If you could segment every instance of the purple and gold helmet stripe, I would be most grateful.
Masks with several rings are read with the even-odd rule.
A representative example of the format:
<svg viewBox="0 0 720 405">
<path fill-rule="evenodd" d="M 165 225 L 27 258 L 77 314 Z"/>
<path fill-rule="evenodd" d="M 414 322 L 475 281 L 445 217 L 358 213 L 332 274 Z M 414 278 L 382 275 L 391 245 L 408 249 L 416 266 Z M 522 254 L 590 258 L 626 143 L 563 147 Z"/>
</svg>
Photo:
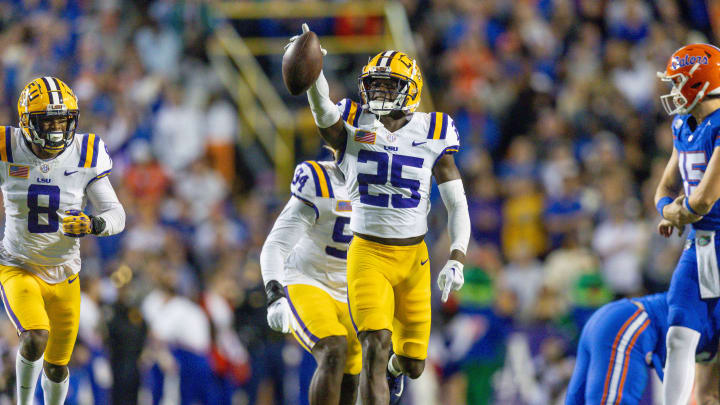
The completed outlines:
<svg viewBox="0 0 720 405">
<path fill-rule="evenodd" d="M 58 98 L 59 98 L 59 104 L 61 104 L 63 103 L 63 99 L 62 88 L 59 83 L 59 82 L 55 77 L 51 77 L 52 80 L 51 81 L 54 85 L 57 91 L 56 93 Z"/>
<path fill-rule="evenodd" d="M 385 67 L 390 66 L 391 62 L 393 59 L 398 53 L 397 51 L 389 51 L 385 53 L 388 56 L 383 56 L 379 61 L 378 66 L 383 66 Z M 387 54 L 388 52 L 392 52 L 388 55 Z"/>
<path fill-rule="evenodd" d="M 61 102 L 58 96 L 58 90 L 52 77 L 47 76 L 41 78 L 47 90 L 48 94 L 48 100 L 50 104 L 60 104 Z"/>
</svg>

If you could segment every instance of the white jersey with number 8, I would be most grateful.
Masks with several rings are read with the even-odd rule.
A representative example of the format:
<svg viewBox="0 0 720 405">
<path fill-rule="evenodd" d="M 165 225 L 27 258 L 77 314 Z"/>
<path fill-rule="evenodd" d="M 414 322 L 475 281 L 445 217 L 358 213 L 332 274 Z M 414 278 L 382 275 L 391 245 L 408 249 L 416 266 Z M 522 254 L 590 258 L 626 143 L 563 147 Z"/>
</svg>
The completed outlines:
<svg viewBox="0 0 720 405">
<path fill-rule="evenodd" d="M 66 149 L 53 159 L 43 160 L 34 155 L 18 127 L 0 127 L 0 182 L 5 210 L 5 230 L 0 253 L 0 264 L 21 267 L 34 273 L 48 283 L 57 283 L 80 271 L 79 238 L 64 235 L 60 226 L 66 210 L 82 210 L 86 203 L 86 190 L 89 184 L 109 174 L 112 167 L 112 161 L 101 139 L 94 134 L 76 134 L 72 142 Z"/>
</svg>

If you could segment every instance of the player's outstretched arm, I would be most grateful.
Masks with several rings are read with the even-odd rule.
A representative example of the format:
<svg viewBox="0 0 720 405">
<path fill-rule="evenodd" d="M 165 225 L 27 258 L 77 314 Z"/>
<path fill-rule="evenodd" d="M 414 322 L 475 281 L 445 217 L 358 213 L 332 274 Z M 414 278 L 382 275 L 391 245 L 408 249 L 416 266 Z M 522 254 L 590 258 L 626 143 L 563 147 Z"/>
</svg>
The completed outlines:
<svg viewBox="0 0 720 405">
<path fill-rule="evenodd" d="M 433 169 L 433 173 L 437 182 L 441 196 L 448 213 L 448 227 L 451 243 L 450 258 L 438 276 L 438 286 L 442 291 L 442 302 L 446 301 L 451 290 L 459 290 L 464 283 L 463 269 L 465 260 L 465 256 L 470 237 L 470 221 L 467 201 L 459 171 L 451 154 L 446 154 L 441 157 Z"/>
<path fill-rule="evenodd" d="M 695 391 L 696 403 L 699 405 L 720 405 L 720 384 L 717 383 L 720 381 L 720 361 L 717 357 L 708 363 L 696 363 L 696 380 Z"/>
<path fill-rule="evenodd" d="M 330 98 L 329 91 L 329 85 L 321 69 L 319 76 L 316 81 L 306 92 L 313 117 L 323 139 L 333 148 L 337 150 L 343 150 L 346 142 L 346 130 L 343 123 L 341 115 L 336 106 Z M 308 32 L 310 29 L 305 22 L 302 26 L 303 33 Z M 300 36 L 295 36 L 290 39 L 290 44 Z M 326 55 L 327 51 L 321 48 L 322 54 Z"/>
<path fill-rule="evenodd" d="M 293 248 L 302 235 L 306 234 L 308 230 L 316 220 L 315 210 L 296 197 L 291 197 L 276 221 L 261 250 L 260 259 L 261 272 L 266 292 L 268 309 L 267 320 L 270 327 L 274 330 L 285 333 L 290 333 L 291 313 L 282 283 L 285 261 Z"/>
<path fill-rule="evenodd" d="M 326 142 L 332 147 L 337 150 L 344 150 L 346 139 L 346 130 L 340 113 L 337 107 L 331 100 L 329 94 L 329 85 L 322 71 L 317 80 L 307 91 L 307 96 L 312 113 L 321 135 Z"/>
</svg>

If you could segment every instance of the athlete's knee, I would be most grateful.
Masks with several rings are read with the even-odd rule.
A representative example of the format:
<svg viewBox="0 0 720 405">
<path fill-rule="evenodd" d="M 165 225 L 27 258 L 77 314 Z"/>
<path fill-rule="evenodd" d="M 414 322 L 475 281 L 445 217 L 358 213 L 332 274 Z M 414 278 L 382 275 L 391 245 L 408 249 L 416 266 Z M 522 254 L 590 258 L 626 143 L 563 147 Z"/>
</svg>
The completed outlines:
<svg viewBox="0 0 720 405">
<path fill-rule="evenodd" d="M 54 382 L 59 383 L 64 381 L 67 377 L 69 372 L 67 366 L 61 366 L 45 362 L 44 361 L 44 372 L 48 379 Z"/>
<path fill-rule="evenodd" d="M 21 353 L 24 358 L 31 361 L 34 361 L 40 358 L 43 354 L 46 347 L 49 334 L 47 330 L 38 329 L 34 330 L 27 330 L 20 333 Z"/>
<path fill-rule="evenodd" d="M 389 353 L 391 342 L 391 334 L 389 330 L 383 329 L 384 330 L 363 331 L 358 336 L 359 340 L 361 341 L 363 353 L 368 352 L 378 353 L 380 352 Z"/>
<path fill-rule="evenodd" d="M 362 346 L 363 360 L 365 362 L 371 367 L 375 366 L 380 363 L 385 367 L 387 362 L 391 345 L 391 334 L 389 330 L 382 329 L 384 330 L 367 331 L 361 332 L 358 336 Z"/>
<path fill-rule="evenodd" d="M 397 356 L 397 358 L 403 371 L 403 373 L 412 379 L 416 379 L 420 377 L 424 370 L 425 364 L 425 360 L 413 359 L 401 356 Z"/>
<path fill-rule="evenodd" d="M 342 373 L 345 365 L 347 345 L 347 339 L 343 336 L 331 336 L 319 340 L 313 347 L 312 353 L 318 363 L 318 367 L 334 373 Z"/>
</svg>

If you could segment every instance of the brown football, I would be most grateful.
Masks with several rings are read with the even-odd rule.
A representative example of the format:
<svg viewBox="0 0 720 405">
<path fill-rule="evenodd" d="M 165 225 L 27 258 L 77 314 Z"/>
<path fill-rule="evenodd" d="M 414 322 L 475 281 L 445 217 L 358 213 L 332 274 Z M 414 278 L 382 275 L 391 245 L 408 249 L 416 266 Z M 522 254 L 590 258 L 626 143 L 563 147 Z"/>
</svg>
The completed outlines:
<svg viewBox="0 0 720 405">
<path fill-rule="evenodd" d="M 308 31 L 295 40 L 289 48 L 284 52 L 282 63 L 282 69 L 283 79 L 287 89 L 293 95 L 298 95 L 306 91 L 317 79 L 322 69 L 323 63 L 323 57 L 319 41 L 317 36 L 313 31 Z"/>
</svg>

